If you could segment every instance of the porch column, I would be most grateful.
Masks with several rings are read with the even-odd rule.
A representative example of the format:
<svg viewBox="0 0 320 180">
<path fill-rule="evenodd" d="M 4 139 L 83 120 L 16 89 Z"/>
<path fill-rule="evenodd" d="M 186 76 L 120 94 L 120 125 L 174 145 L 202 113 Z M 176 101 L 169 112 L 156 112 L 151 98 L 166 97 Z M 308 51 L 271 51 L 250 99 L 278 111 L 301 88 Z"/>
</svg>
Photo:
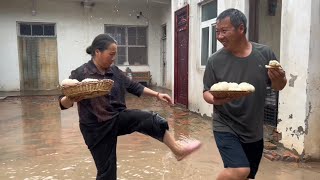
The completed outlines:
<svg viewBox="0 0 320 180">
<path fill-rule="evenodd" d="M 293 0 L 282 1 L 282 13 L 280 59 L 282 65 L 286 71 L 288 83 L 284 90 L 280 92 L 279 105 L 279 118 L 278 131 L 283 134 L 281 142 L 287 148 L 294 150 L 301 155 L 307 154 L 314 158 L 320 158 L 320 137 L 318 134 L 320 131 L 320 78 L 320 74 L 319 70 L 320 66 L 320 46 L 319 39 L 320 35 L 319 30 L 319 0 L 313 0 L 299 1 Z"/>
</svg>

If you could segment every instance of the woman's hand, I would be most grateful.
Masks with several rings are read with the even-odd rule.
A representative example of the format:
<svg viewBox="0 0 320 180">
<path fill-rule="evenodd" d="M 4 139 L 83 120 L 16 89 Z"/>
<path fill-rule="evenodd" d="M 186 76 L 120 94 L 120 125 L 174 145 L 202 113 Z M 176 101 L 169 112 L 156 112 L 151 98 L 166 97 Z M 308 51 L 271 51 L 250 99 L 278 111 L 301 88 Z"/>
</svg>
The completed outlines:
<svg viewBox="0 0 320 180">
<path fill-rule="evenodd" d="M 72 98 L 65 96 L 63 97 L 62 98 L 60 102 L 63 107 L 68 108 L 72 107 L 74 103 L 74 102 L 78 102 L 82 100 L 83 99 L 85 98 L 81 97 L 76 97 Z"/>
<path fill-rule="evenodd" d="M 74 97 L 70 98 L 72 97 L 67 97 L 67 99 L 69 99 L 71 101 L 73 102 L 71 103 L 78 102 L 84 99 L 84 97 L 80 96 L 76 96 L 78 97 Z"/>
<path fill-rule="evenodd" d="M 164 101 L 170 104 L 173 104 L 173 102 L 171 98 L 168 94 L 160 93 L 157 94 L 157 99 L 160 100 Z"/>
</svg>

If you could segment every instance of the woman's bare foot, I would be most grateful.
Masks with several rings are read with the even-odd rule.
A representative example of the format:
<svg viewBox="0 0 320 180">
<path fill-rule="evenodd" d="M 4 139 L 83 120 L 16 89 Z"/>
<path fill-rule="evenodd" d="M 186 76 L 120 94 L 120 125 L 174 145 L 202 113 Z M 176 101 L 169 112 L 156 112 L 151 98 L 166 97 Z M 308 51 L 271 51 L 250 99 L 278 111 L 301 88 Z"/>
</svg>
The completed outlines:
<svg viewBox="0 0 320 180">
<path fill-rule="evenodd" d="M 180 141 L 176 141 L 173 136 L 172 137 L 168 131 L 166 131 L 163 138 L 163 142 L 167 145 L 175 156 L 178 162 L 179 161 L 183 160 L 186 157 L 197 150 L 201 147 L 201 142 L 197 140 L 192 140 L 189 138 L 184 138 L 184 140 Z"/>
<path fill-rule="evenodd" d="M 180 151 L 180 152 L 175 154 L 175 159 L 176 157 L 177 161 L 181 161 L 182 160 L 186 157 L 194 152 L 200 148 L 202 144 L 200 141 L 196 140 L 190 140 L 186 142 L 179 143 L 181 148 Z"/>
</svg>

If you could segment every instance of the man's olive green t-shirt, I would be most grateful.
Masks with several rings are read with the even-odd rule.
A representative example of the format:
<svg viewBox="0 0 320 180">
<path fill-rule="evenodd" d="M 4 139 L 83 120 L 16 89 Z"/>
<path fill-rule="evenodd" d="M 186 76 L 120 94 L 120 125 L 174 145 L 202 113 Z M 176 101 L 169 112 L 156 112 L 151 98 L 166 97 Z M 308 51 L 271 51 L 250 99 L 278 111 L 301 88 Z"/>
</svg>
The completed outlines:
<svg viewBox="0 0 320 180">
<path fill-rule="evenodd" d="M 234 82 L 238 83 L 245 82 L 252 84 L 255 88 L 255 92 L 247 96 L 222 105 L 214 105 L 213 122 L 213 130 L 220 132 L 228 132 L 233 133 L 239 137 L 242 142 L 247 143 L 255 142 L 261 140 L 263 137 L 263 128 L 264 108 L 266 92 L 266 89 L 270 82 L 265 65 L 269 64 L 269 61 L 277 58 L 269 47 L 264 45 L 251 42 L 252 46 L 252 51 L 249 56 L 242 58 L 234 56 L 232 53 L 222 48 L 211 56 L 208 61 L 203 78 L 204 92 L 210 90 L 210 88 L 213 84 L 224 81 L 229 82 Z"/>
</svg>

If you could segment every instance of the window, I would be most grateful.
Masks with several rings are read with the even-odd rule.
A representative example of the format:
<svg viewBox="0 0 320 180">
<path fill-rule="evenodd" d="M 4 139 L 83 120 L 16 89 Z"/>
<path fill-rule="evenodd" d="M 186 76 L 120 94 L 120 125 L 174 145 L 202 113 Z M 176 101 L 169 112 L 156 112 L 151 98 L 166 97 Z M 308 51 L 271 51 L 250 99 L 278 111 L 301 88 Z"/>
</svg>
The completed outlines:
<svg viewBox="0 0 320 180">
<path fill-rule="evenodd" d="M 207 62 L 209 56 L 216 51 L 217 47 L 215 28 L 216 23 L 217 11 L 217 0 L 216 0 L 208 2 L 202 5 L 201 6 L 201 57 L 201 66 L 206 66 Z"/>
<path fill-rule="evenodd" d="M 39 23 L 19 23 L 19 35 L 22 36 L 31 36 L 35 37 L 40 36 L 48 36 L 53 37 L 51 36 L 56 36 L 55 29 L 55 24 Z"/>
<path fill-rule="evenodd" d="M 147 27 L 124 26 L 105 25 L 105 33 L 106 33 L 112 36 L 117 41 L 118 45 L 118 51 L 116 60 L 116 64 L 119 65 L 146 65 L 148 64 L 147 55 Z"/>
</svg>

